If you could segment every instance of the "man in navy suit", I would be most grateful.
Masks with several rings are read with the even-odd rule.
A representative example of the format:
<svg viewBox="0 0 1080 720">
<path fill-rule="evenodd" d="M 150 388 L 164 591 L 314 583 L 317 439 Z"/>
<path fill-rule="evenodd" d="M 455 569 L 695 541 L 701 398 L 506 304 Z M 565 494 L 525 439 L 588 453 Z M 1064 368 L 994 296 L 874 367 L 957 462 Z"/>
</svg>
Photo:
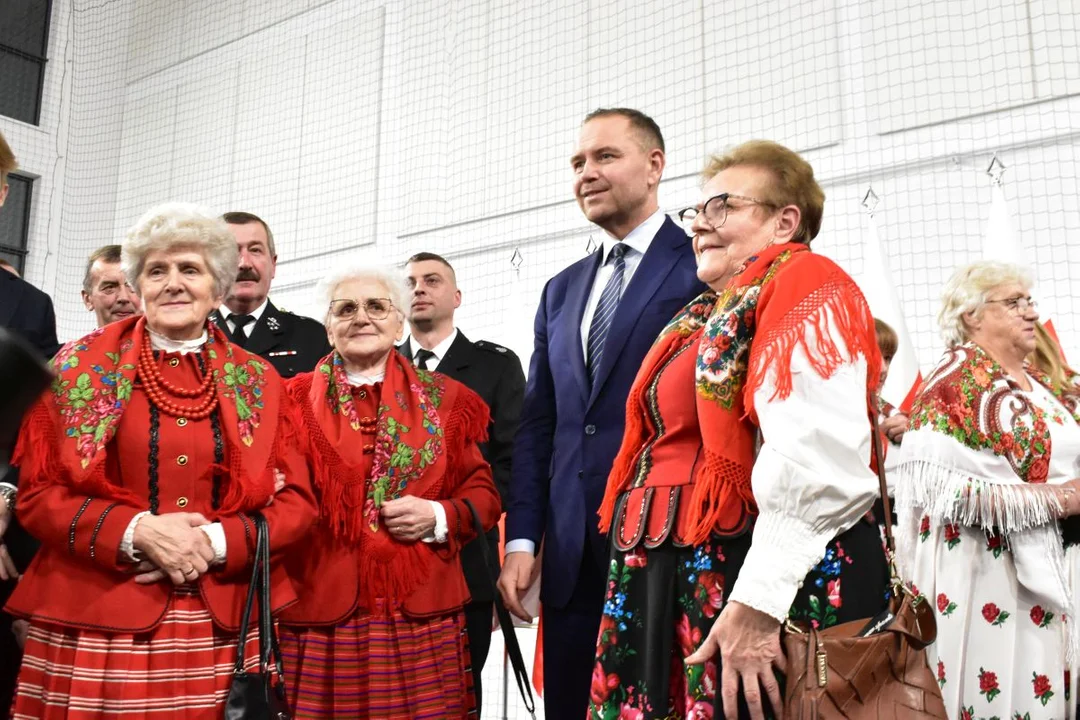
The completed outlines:
<svg viewBox="0 0 1080 720">
<path fill-rule="evenodd" d="M 519 600 L 535 576 L 535 556 L 543 541 L 542 581 L 545 705 L 547 718 L 583 718 L 586 713 L 606 578 L 608 539 L 599 532 L 597 514 L 611 466 L 622 439 L 627 395 L 641 362 L 660 331 L 678 310 L 705 289 L 698 280 L 690 238 L 658 208 L 657 190 L 665 165 L 663 136 L 653 119 L 636 110 L 618 108 L 597 110 L 584 118 L 572 164 L 575 196 L 585 216 L 605 231 L 603 247 L 554 276 L 545 286 L 535 320 L 535 343 L 519 429 L 515 441 L 506 530 L 508 541 L 499 587 L 508 607 L 520 616 L 529 617 Z"/>
</svg>

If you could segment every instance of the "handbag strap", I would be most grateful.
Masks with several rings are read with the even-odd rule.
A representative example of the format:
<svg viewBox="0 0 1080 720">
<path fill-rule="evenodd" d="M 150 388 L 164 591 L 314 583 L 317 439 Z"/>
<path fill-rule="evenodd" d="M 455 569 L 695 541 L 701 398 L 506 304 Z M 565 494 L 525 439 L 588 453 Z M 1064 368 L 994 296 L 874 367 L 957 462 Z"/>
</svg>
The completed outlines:
<svg viewBox="0 0 1080 720">
<path fill-rule="evenodd" d="M 259 642 L 260 646 L 260 668 L 263 673 L 267 672 L 273 660 L 279 682 L 284 689 L 284 666 L 277 633 L 273 621 L 271 595 L 271 571 L 269 529 L 266 520 L 261 514 L 256 514 L 256 523 L 259 540 L 257 544 L 258 562 L 262 569 L 258 585 L 260 612 Z"/>
<path fill-rule="evenodd" d="M 483 557 L 485 570 L 493 594 L 494 604 L 504 641 L 512 666 L 519 692 L 526 709 L 535 720 L 535 702 L 532 695 L 528 675 L 510 614 L 505 605 L 497 588 L 497 581 L 491 574 L 490 568 L 494 565 L 491 549 L 480 518 L 475 508 L 467 498 L 463 502 L 470 511 Z"/>
<path fill-rule="evenodd" d="M 244 670 L 245 650 L 250 623 L 250 617 L 259 585 L 261 558 L 260 546 L 268 541 L 264 533 L 260 529 L 261 515 L 256 514 L 253 518 L 256 528 L 256 545 L 253 562 L 252 572 L 245 601 L 240 620 L 236 659 L 234 667 L 234 674 L 242 674 Z"/>
<path fill-rule="evenodd" d="M 892 571 L 895 577 L 894 557 L 896 550 L 896 546 L 893 534 L 891 521 L 892 515 L 891 500 L 888 494 L 884 465 L 884 455 L 881 440 L 881 434 L 879 426 L 877 405 L 872 393 L 868 396 L 872 431 L 872 443 L 873 459 L 879 482 L 879 491 L 883 506 L 884 521 L 883 523 L 886 546 Z"/>
</svg>

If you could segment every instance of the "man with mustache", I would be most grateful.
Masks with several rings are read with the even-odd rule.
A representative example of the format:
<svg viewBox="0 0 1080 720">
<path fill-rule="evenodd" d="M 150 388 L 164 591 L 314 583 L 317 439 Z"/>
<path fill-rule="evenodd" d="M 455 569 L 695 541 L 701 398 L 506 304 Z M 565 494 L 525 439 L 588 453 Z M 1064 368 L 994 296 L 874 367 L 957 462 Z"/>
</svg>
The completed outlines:
<svg viewBox="0 0 1080 720">
<path fill-rule="evenodd" d="M 121 245 L 111 244 L 99 248 L 88 259 L 81 293 L 84 304 L 88 311 L 94 312 L 98 328 L 115 321 L 141 314 L 141 301 L 127 281 L 121 267 Z"/>
<path fill-rule="evenodd" d="M 320 322 L 278 309 L 268 298 L 270 284 L 275 275 L 277 258 L 273 235 L 266 223 L 256 215 L 246 212 L 227 212 L 223 216 L 237 240 L 239 252 L 239 265 L 237 277 L 221 307 L 210 315 L 211 319 L 237 343 L 249 351 L 267 359 L 284 379 L 313 370 L 320 359 L 331 351 L 325 328 Z"/>
<path fill-rule="evenodd" d="M 658 206 L 658 187 L 665 164 L 664 142 L 658 124 L 639 110 L 616 108 L 590 112 L 581 126 L 577 148 L 571 159 L 574 194 L 585 217 L 603 231 L 601 248 L 557 274 L 544 288 L 534 325 L 535 341 L 520 425 L 515 441 L 506 530 L 508 542 L 499 589 L 509 608 L 522 617 L 529 617 L 520 600 L 537 573 L 535 555 L 543 541 L 542 578 L 545 708 L 547 718 L 580 718 L 586 716 L 597 637 L 604 600 L 608 554 L 607 537 L 599 532 L 597 514 L 610 470 L 624 431 L 627 396 L 636 373 L 660 329 L 687 303 L 702 292 L 690 239 Z"/>
</svg>

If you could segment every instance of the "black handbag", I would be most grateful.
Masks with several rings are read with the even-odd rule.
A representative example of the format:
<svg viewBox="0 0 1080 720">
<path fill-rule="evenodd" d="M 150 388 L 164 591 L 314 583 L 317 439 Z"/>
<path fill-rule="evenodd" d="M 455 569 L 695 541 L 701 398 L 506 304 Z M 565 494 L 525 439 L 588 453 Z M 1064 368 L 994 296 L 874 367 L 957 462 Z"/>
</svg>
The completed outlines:
<svg viewBox="0 0 1080 720">
<path fill-rule="evenodd" d="M 256 548 L 251 579 L 240 623 L 237 653 L 232 682 L 225 706 L 225 720 L 291 720 L 286 695 L 282 657 L 272 617 L 270 594 L 270 554 L 268 529 L 264 516 L 255 513 L 252 517 L 256 528 Z M 259 603 L 259 618 L 258 635 L 260 656 L 258 672 L 247 672 L 244 668 L 245 647 L 254 600 L 257 595 Z M 271 665 L 273 660 L 277 678 L 275 684 Z"/>
<path fill-rule="evenodd" d="M 493 593 L 494 604 L 507 653 L 511 662 L 519 692 L 526 709 L 535 720 L 535 703 L 532 694 L 528 675 L 516 636 L 512 619 L 498 591 L 496 578 L 492 577 L 490 568 L 499 566 L 494 562 L 492 552 L 480 518 L 475 508 L 469 500 L 463 499 L 464 504 L 470 511 L 483 557 L 484 564 Z"/>
</svg>

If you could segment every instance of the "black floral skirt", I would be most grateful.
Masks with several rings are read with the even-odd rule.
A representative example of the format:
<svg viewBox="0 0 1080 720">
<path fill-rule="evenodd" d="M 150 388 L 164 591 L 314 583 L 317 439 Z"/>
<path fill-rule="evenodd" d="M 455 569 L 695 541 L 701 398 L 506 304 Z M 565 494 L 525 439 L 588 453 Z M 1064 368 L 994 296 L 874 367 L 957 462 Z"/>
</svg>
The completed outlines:
<svg viewBox="0 0 1080 720">
<path fill-rule="evenodd" d="M 592 720 L 705 720 L 722 716 L 717 685 L 721 668 L 720 657 L 701 665 L 685 665 L 684 660 L 702 643 L 725 604 L 726 590 L 733 587 L 750 546 L 751 533 L 735 538 L 713 539 L 694 547 L 675 547 L 670 541 L 653 550 L 637 547 L 629 551 L 612 550 L 590 695 L 588 718 Z M 789 616 L 821 628 L 876 615 L 888 602 L 889 574 L 878 525 L 862 521 L 829 543 L 824 559 L 810 571 L 796 597 Z M 749 717 L 742 706 L 739 717 Z"/>
</svg>

